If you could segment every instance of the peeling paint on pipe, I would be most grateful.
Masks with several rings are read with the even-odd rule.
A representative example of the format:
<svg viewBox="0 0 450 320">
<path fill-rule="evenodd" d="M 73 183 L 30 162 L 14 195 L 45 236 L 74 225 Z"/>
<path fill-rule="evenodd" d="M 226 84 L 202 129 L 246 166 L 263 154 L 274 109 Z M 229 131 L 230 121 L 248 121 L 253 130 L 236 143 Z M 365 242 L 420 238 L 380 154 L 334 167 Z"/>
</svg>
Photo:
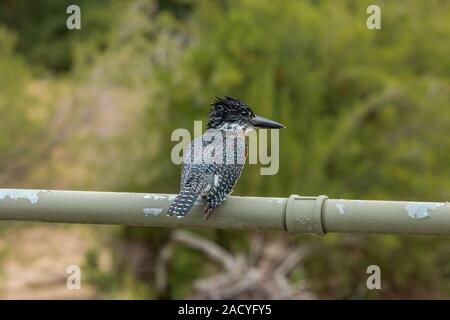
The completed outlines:
<svg viewBox="0 0 450 320">
<path fill-rule="evenodd" d="M 430 215 L 429 211 L 440 207 L 445 205 L 443 203 L 421 202 L 410 202 L 404 206 L 407 212 L 408 216 L 418 219 L 423 219 L 429 217 L 430 217 Z"/>
<path fill-rule="evenodd" d="M 32 190 L 12 189 L 0 189 L 0 200 L 3 200 L 9 198 L 13 200 L 25 199 L 29 201 L 31 204 L 35 204 L 38 202 L 39 198 L 39 194 L 40 190 Z"/>
<path fill-rule="evenodd" d="M 343 203 L 339 202 L 337 203 L 336 204 L 336 208 L 338 209 L 340 214 L 345 214 L 345 205 Z"/>
<path fill-rule="evenodd" d="M 145 216 L 150 215 L 156 216 L 158 215 L 164 210 L 160 208 L 144 208 L 143 211 Z"/>
</svg>

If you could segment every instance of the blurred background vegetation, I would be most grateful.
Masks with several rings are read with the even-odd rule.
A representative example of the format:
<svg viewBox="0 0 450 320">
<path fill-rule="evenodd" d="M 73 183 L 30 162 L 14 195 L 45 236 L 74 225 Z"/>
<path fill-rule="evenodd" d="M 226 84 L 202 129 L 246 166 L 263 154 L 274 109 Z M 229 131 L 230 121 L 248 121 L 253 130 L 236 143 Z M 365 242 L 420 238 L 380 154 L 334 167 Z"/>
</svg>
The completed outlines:
<svg viewBox="0 0 450 320">
<path fill-rule="evenodd" d="M 235 189 L 235 195 L 277 196 L 326 194 L 334 198 L 349 198 L 428 201 L 448 201 L 450 197 L 450 1 L 438 0 L 425 1 L 295 0 L 278 1 L 236 0 L 208 1 L 179 0 L 88 1 L 0 0 L 0 187 L 177 193 L 180 169 L 170 161 L 172 129 L 183 127 L 193 130 L 193 120 L 204 120 L 215 96 L 230 95 L 243 99 L 259 113 L 287 125 L 280 135 L 280 172 L 274 176 L 259 176 L 259 165 L 248 165 Z M 124 227 L 51 225 L 1 222 L 0 227 L 0 297 L 188 298 L 192 297 L 267 298 L 450 298 L 450 244 L 447 238 L 379 235 L 290 236 L 268 232 L 243 232 L 216 230 L 189 230 L 189 235 L 221 248 L 235 263 L 246 266 L 236 275 L 226 274 L 220 263 L 179 240 L 170 229 Z M 277 269 L 296 248 L 308 248 L 285 277 L 295 293 L 276 281 L 264 281 L 281 270 Z M 65 266 L 75 263 L 83 265 L 83 290 L 74 294 L 65 289 Z M 382 290 L 366 290 L 366 267 L 377 263 L 382 270 Z M 80 5 L 82 30 L 69 31 L 66 27 L 66 7 L 71 4 Z M 382 11 L 382 30 L 366 29 L 367 6 L 378 3 Z"/>
</svg>

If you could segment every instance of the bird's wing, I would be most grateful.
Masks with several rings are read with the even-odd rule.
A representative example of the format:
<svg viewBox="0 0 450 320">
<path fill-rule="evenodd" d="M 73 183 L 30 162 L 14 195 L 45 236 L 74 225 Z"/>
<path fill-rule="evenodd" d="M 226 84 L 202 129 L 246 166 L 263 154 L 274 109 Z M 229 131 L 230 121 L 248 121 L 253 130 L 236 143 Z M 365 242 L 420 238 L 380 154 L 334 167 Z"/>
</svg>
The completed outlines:
<svg viewBox="0 0 450 320">
<path fill-rule="evenodd" d="M 187 180 L 188 180 L 189 171 L 187 166 L 184 163 L 182 166 L 181 179 L 180 186 L 180 190 L 184 184 L 185 185 Z"/>
<path fill-rule="evenodd" d="M 216 172 L 214 177 L 212 186 L 207 196 L 207 204 L 209 209 L 213 209 L 220 205 L 227 197 L 232 191 L 242 172 L 244 164 L 229 164 L 227 165 L 222 165 L 220 169 Z"/>
<path fill-rule="evenodd" d="M 184 156 L 183 161 L 181 176 L 180 189 L 188 183 L 192 176 L 195 171 L 195 167 L 199 165 L 198 163 L 194 163 L 200 159 L 194 157 L 195 155 L 195 151 L 201 149 L 197 149 L 203 144 L 202 137 L 197 137 L 190 142 L 190 144 L 186 147 Z"/>
<path fill-rule="evenodd" d="M 234 150 L 227 149 L 227 152 L 232 152 L 234 159 L 231 163 L 226 163 L 217 167 L 217 171 L 214 173 L 214 177 L 212 187 L 207 196 L 207 204 L 210 210 L 214 209 L 222 203 L 233 190 L 234 187 L 241 175 L 243 169 L 247 154 L 245 142 L 245 138 L 237 138 L 234 145 L 233 144 Z"/>
<path fill-rule="evenodd" d="M 192 181 L 196 181 L 200 176 L 208 191 L 206 198 L 208 207 L 213 209 L 220 205 L 223 200 L 231 193 L 242 172 L 246 157 L 245 144 L 245 139 L 239 139 L 240 143 L 236 142 L 233 146 L 235 149 L 226 149 L 226 144 L 219 141 L 205 139 L 198 137 L 192 141 L 186 151 L 181 177 L 181 189 L 190 185 Z M 223 148 L 221 154 L 216 154 L 218 158 L 223 157 L 223 162 L 208 164 L 203 162 L 202 159 L 196 159 L 195 156 L 208 154 L 207 147 L 215 147 L 219 149 Z M 226 162 L 230 160 L 225 158 L 227 154 L 232 154 L 234 159 L 231 159 L 231 163 Z M 203 148 L 202 151 L 194 148 Z"/>
</svg>

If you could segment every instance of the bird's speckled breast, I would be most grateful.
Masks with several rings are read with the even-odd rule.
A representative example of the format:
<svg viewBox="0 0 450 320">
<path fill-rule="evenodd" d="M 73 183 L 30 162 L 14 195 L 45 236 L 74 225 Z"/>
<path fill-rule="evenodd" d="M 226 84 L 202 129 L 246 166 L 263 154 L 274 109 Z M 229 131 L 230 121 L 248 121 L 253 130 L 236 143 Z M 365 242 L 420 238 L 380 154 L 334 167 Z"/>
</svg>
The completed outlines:
<svg viewBox="0 0 450 320">
<path fill-rule="evenodd" d="M 248 149 L 245 137 L 245 134 L 243 130 L 220 130 L 210 129 L 205 132 L 203 136 L 195 138 L 188 147 L 184 158 L 184 164 L 245 164 Z"/>
</svg>

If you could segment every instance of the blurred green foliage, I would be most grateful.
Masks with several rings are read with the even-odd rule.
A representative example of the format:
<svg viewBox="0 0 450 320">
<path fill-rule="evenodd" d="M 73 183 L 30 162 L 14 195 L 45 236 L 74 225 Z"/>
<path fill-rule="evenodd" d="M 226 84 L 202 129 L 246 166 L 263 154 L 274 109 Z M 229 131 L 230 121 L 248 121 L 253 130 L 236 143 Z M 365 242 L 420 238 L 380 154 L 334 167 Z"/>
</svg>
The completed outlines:
<svg viewBox="0 0 450 320">
<path fill-rule="evenodd" d="M 70 70 L 73 64 L 73 49 L 76 42 L 94 43 L 100 51 L 108 44 L 105 36 L 113 25 L 115 17 L 120 8 L 117 1 L 105 1 L 95 2 L 86 0 L 76 1 L 65 0 L 57 1 L 37 0 L 33 1 L 19 0 L 0 0 L 0 21 L 4 25 L 20 34 L 17 44 L 17 51 L 25 56 L 30 63 L 36 64 L 41 72 L 49 71 L 60 72 Z M 82 8 L 82 14 L 83 28 L 89 29 L 89 32 L 67 32 L 66 23 L 66 8 L 72 4 L 76 4 Z"/>
<path fill-rule="evenodd" d="M 72 86 L 81 85 L 120 88 L 142 98 L 138 116 L 132 126 L 105 143 L 93 137 L 86 142 L 96 144 L 100 154 L 115 147 L 114 159 L 109 152 L 85 185 L 94 188 L 150 192 L 178 192 L 179 172 L 170 159 L 172 129 L 183 127 L 193 129 L 193 120 L 206 119 L 209 104 L 215 96 L 230 95 L 243 99 L 259 114 L 275 119 L 288 127 L 280 133 L 280 172 L 274 176 L 260 176 L 258 165 L 247 165 L 234 194 L 282 196 L 326 194 L 335 198 L 348 198 L 446 201 L 450 198 L 450 41 L 450 1 L 295 1 L 228 0 L 224 1 L 75 1 L 82 9 L 82 32 L 64 31 L 66 1 L 36 1 L 32 2 L 1 0 L 0 5 L 0 156 L 15 149 L 13 139 L 30 139 L 41 123 L 27 116 L 33 102 L 24 91 L 28 82 L 45 74 L 54 74 L 52 79 L 67 79 Z M 352 298 L 360 285 L 365 283 L 367 265 L 376 264 L 382 268 L 383 288 L 380 292 L 366 292 L 357 297 L 450 297 L 450 247 L 447 239 L 435 237 L 328 235 L 324 237 L 288 237 L 290 244 L 313 243 L 315 249 L 305 262 L 305 275 L 294 273 L 293 278 L 306 277 L 319 297 Z M 166 243 L 170 230 L 124 227 L 117 242 L 143 244 L 147 250 L 146 273 L 139 279 L 128 266 L 126 254 L 115 253 L 114 273 L 105 275 L 99 274 L 95 253 L 88 253 L 87 262 L 94 280 L 104 292 L 118 292 L 128 285 L 142 293 L 138 296 L 156 298 L 152 260 Z M 166 297 L 179 298 L 189 296 L 192 280 L 215 270 L 197 252 L 177 248 L 170 272 L 170 291 Z M 247 232 L 197 231 L 234 252 L 248 249 Z M 366 29 L 366 6 L 377 3 L 382 8 L 382 30 Z M 104 183 L 100 181 L 106 173 L 113 178 Z M 124 247 L 112 245 L 113 252 Z"/>
</svg>

